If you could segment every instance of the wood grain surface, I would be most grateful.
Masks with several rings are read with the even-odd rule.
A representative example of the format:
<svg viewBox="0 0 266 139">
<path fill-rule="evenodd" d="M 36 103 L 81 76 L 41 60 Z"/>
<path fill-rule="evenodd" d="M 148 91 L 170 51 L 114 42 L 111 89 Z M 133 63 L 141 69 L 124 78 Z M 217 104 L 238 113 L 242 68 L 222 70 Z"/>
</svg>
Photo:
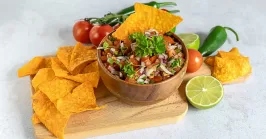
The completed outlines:
<svg viewBox="0 0 266 139">
<path fill-rule="evenodd" d="M 106 105 L 106 108 L 98 111 L 89 111 L 73 115 L 70 119 L 67 126 L 65 130 L 65 139 L 81 139 L 89 137 L 109 134 L 144 128 L 166 124 L 176 123 L 176 122 L 184 117 L 188 109 L 188 105 L 184 91 L 186 82 L 193 77 L 200 75 L 211 75 L 211 68 L 204 63 L 200 69 L 194 73 L 186 74 L 184 80 L 179 89 L 179 92 L 176 92 L 171 96 L 165 100 L 155 104 L 149 105 L 130 105 L 122 102 L 112 95 L 110 93 L 106 88 L 100 80 L 99 87 L 94 91 L 96 92 L 97 102 L 100 106 L 102 105 Z M 41 124 L 34 125 L 35 135 L 37 139 L 57 139 Z M 248 75 L 226 84 L 237 83 L 245 81 L 249 76 Z"/>
</svg>

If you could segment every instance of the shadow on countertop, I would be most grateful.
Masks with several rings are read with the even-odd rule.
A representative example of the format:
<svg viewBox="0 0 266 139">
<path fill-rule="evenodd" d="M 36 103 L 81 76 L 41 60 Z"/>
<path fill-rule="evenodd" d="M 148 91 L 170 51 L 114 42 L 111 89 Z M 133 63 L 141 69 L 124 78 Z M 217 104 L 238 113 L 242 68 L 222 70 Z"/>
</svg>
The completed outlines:
<svg viewBox="0 0 266 139">
<path fill-rule="evenodd" d="M 10 94 L 9 100 L 11 104 L 14 104 L 16 111 L 17 109 L 18 119 L 19 123 L 18 124 L 22 129 L 23 130 L 22 134 L 23 134 L 25 138 L 29 139 L 33 139 L 35 138 L 34 135 L 33 127 L 31 119 L 32 115 L 32 111 L 31 94 L 31 87 L 29 77 L 18 78 L 17 75 L 17 70 L 23 65 L 21 64 L 14 66 L 9 72 L 7 76 L 11 77 L 12 78 L 12 82 L 11 89 L 10 88 L 12 94 Z"/>
</svg>

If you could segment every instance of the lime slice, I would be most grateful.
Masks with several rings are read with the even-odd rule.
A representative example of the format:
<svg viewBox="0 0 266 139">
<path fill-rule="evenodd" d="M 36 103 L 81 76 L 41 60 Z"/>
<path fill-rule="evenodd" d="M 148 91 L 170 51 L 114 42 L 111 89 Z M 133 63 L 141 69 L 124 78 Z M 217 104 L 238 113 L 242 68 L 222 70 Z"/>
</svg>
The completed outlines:
<svg viewBox="0 0 266 139">
<path fill-rule="evenodd" d="M 190 103 L 195 107 L 201 109 L 207 109 L 213 107 L 220 102 L 223 97 L 223 87 L 221 83 L 215 78 L 211 76 L 196 76 L 189 81 L 186 86 L 186 95 Z"/>
<path fill-rule="evenodd" d="M 189 33 L 183 33 L 185 34 L 180 34 L 176 35 L 179 36 L 184 43 L 187 48 L 189 48 L 197 50 L 199 49 L 200 41 L 200 39 L 198 35 L 197 34 Z"/>
</svg>

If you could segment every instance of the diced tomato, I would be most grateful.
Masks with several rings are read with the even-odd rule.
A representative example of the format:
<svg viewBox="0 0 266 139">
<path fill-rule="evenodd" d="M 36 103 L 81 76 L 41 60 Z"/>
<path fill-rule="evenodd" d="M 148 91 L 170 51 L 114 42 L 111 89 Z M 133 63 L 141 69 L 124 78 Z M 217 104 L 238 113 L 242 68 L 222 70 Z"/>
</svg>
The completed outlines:
<svg viewBox="0 0 266 139">
<path fill-rule="evenodd" d="M 139 64 L 141 63 L 134 58 L 130 58 L 129 60 L 132 64 L 133 62 L 134 67 L 137 67 L 137 65 L 141 65 Z"/>
<path fill-rule="evenodd" d="M 156 54 L 154 57 L 153 55 L 150 59 L 151 63 L 154 63 L 158 57 Z"/>
<path fill-rule="evenodd" d="M 101 55 L 104 56 L 106 56 L 107 55 L 105 51 L 101 51 Z"/>
<path fill-rule="evenodd" d="M 131 45 L 131 41 L 127 38 L 128 39 L 124 40 L 124 45 L 130 47 Z"/>
<path fill-rule="evenodd" d="M 102 63 L 103 62 L 107 62 L 107 56 L 101 56 Z"/>
<path fill-rule="evenodd" d="M 159 82 L 163 80 L 162 76 L 154 76 L 153 81 L 155 82 Z"/>
<path fill-rule="evenodd" d="M 116 40 L 112 43 L 114 43 L 114 46 L 119 46 L 120 45 L 120 41 Z"/>
<path fill-rule="evenodd" d="M 148 58 L 145 62 L 145 66 L 150 66 L 152 63 Z"/>
<path fill-rule="evenodd" d="M 141 62 L 144 62 L 149 59 L 149 56 L 146 56 L 141 58 Z"/>
<path fill-rule="evenodd" d="M 169 36 L 163 36 L 165 41 L 171 44 L 174 44 L 175 43 L 173 39 Z"/>
<path fill-rule="evenodd" d="M 176 54 L 175 50 L 171 49 L 172 50 L 167 50 L 168 57 L 174 57 Z"/>
</svg>

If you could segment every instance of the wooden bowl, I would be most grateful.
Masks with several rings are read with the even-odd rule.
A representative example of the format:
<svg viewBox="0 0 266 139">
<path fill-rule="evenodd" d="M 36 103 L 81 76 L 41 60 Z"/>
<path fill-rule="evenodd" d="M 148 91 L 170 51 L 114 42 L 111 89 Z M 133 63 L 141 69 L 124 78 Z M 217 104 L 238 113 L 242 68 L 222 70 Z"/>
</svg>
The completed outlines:
<svg viewBox="0 0 266 139">
<path fill-rule="evenodd" d="M 97 55 L 97 57 L 99 65 L 99 69 L 101 78 L 104 84 L 111 93 L 123 101 L 127 103 L 142 104 L 152 104 L 163 100 L 167 98 L 173 94 L 174 92 L 178 92 L 178 89 L 183 80 L 184 76 L 186 72 L 188 61 L 188 51 L 184 44 L 180 38 L 174 34 L 172 36 L 175 40 L 175 41 L 180 43 L 182 45 L 182 49 L 185 56 L 185 61 L 184 65 L 180 71 L 176 74 L 168 79 L 158 83 L 150 84 L 146 84 L 142 85 L 138 84 L 130 83 L 120 79 L 111 74 L 104 66 L 100 58 L 101 56 L 101 50 L 98 50 Z M 107 36 L 102 40 L 106 40 L 109 35 L 112 35 L 110 34 Z M 102 41 L 99 46 L 101 46 L 104 41 Z"/>
</svg>

